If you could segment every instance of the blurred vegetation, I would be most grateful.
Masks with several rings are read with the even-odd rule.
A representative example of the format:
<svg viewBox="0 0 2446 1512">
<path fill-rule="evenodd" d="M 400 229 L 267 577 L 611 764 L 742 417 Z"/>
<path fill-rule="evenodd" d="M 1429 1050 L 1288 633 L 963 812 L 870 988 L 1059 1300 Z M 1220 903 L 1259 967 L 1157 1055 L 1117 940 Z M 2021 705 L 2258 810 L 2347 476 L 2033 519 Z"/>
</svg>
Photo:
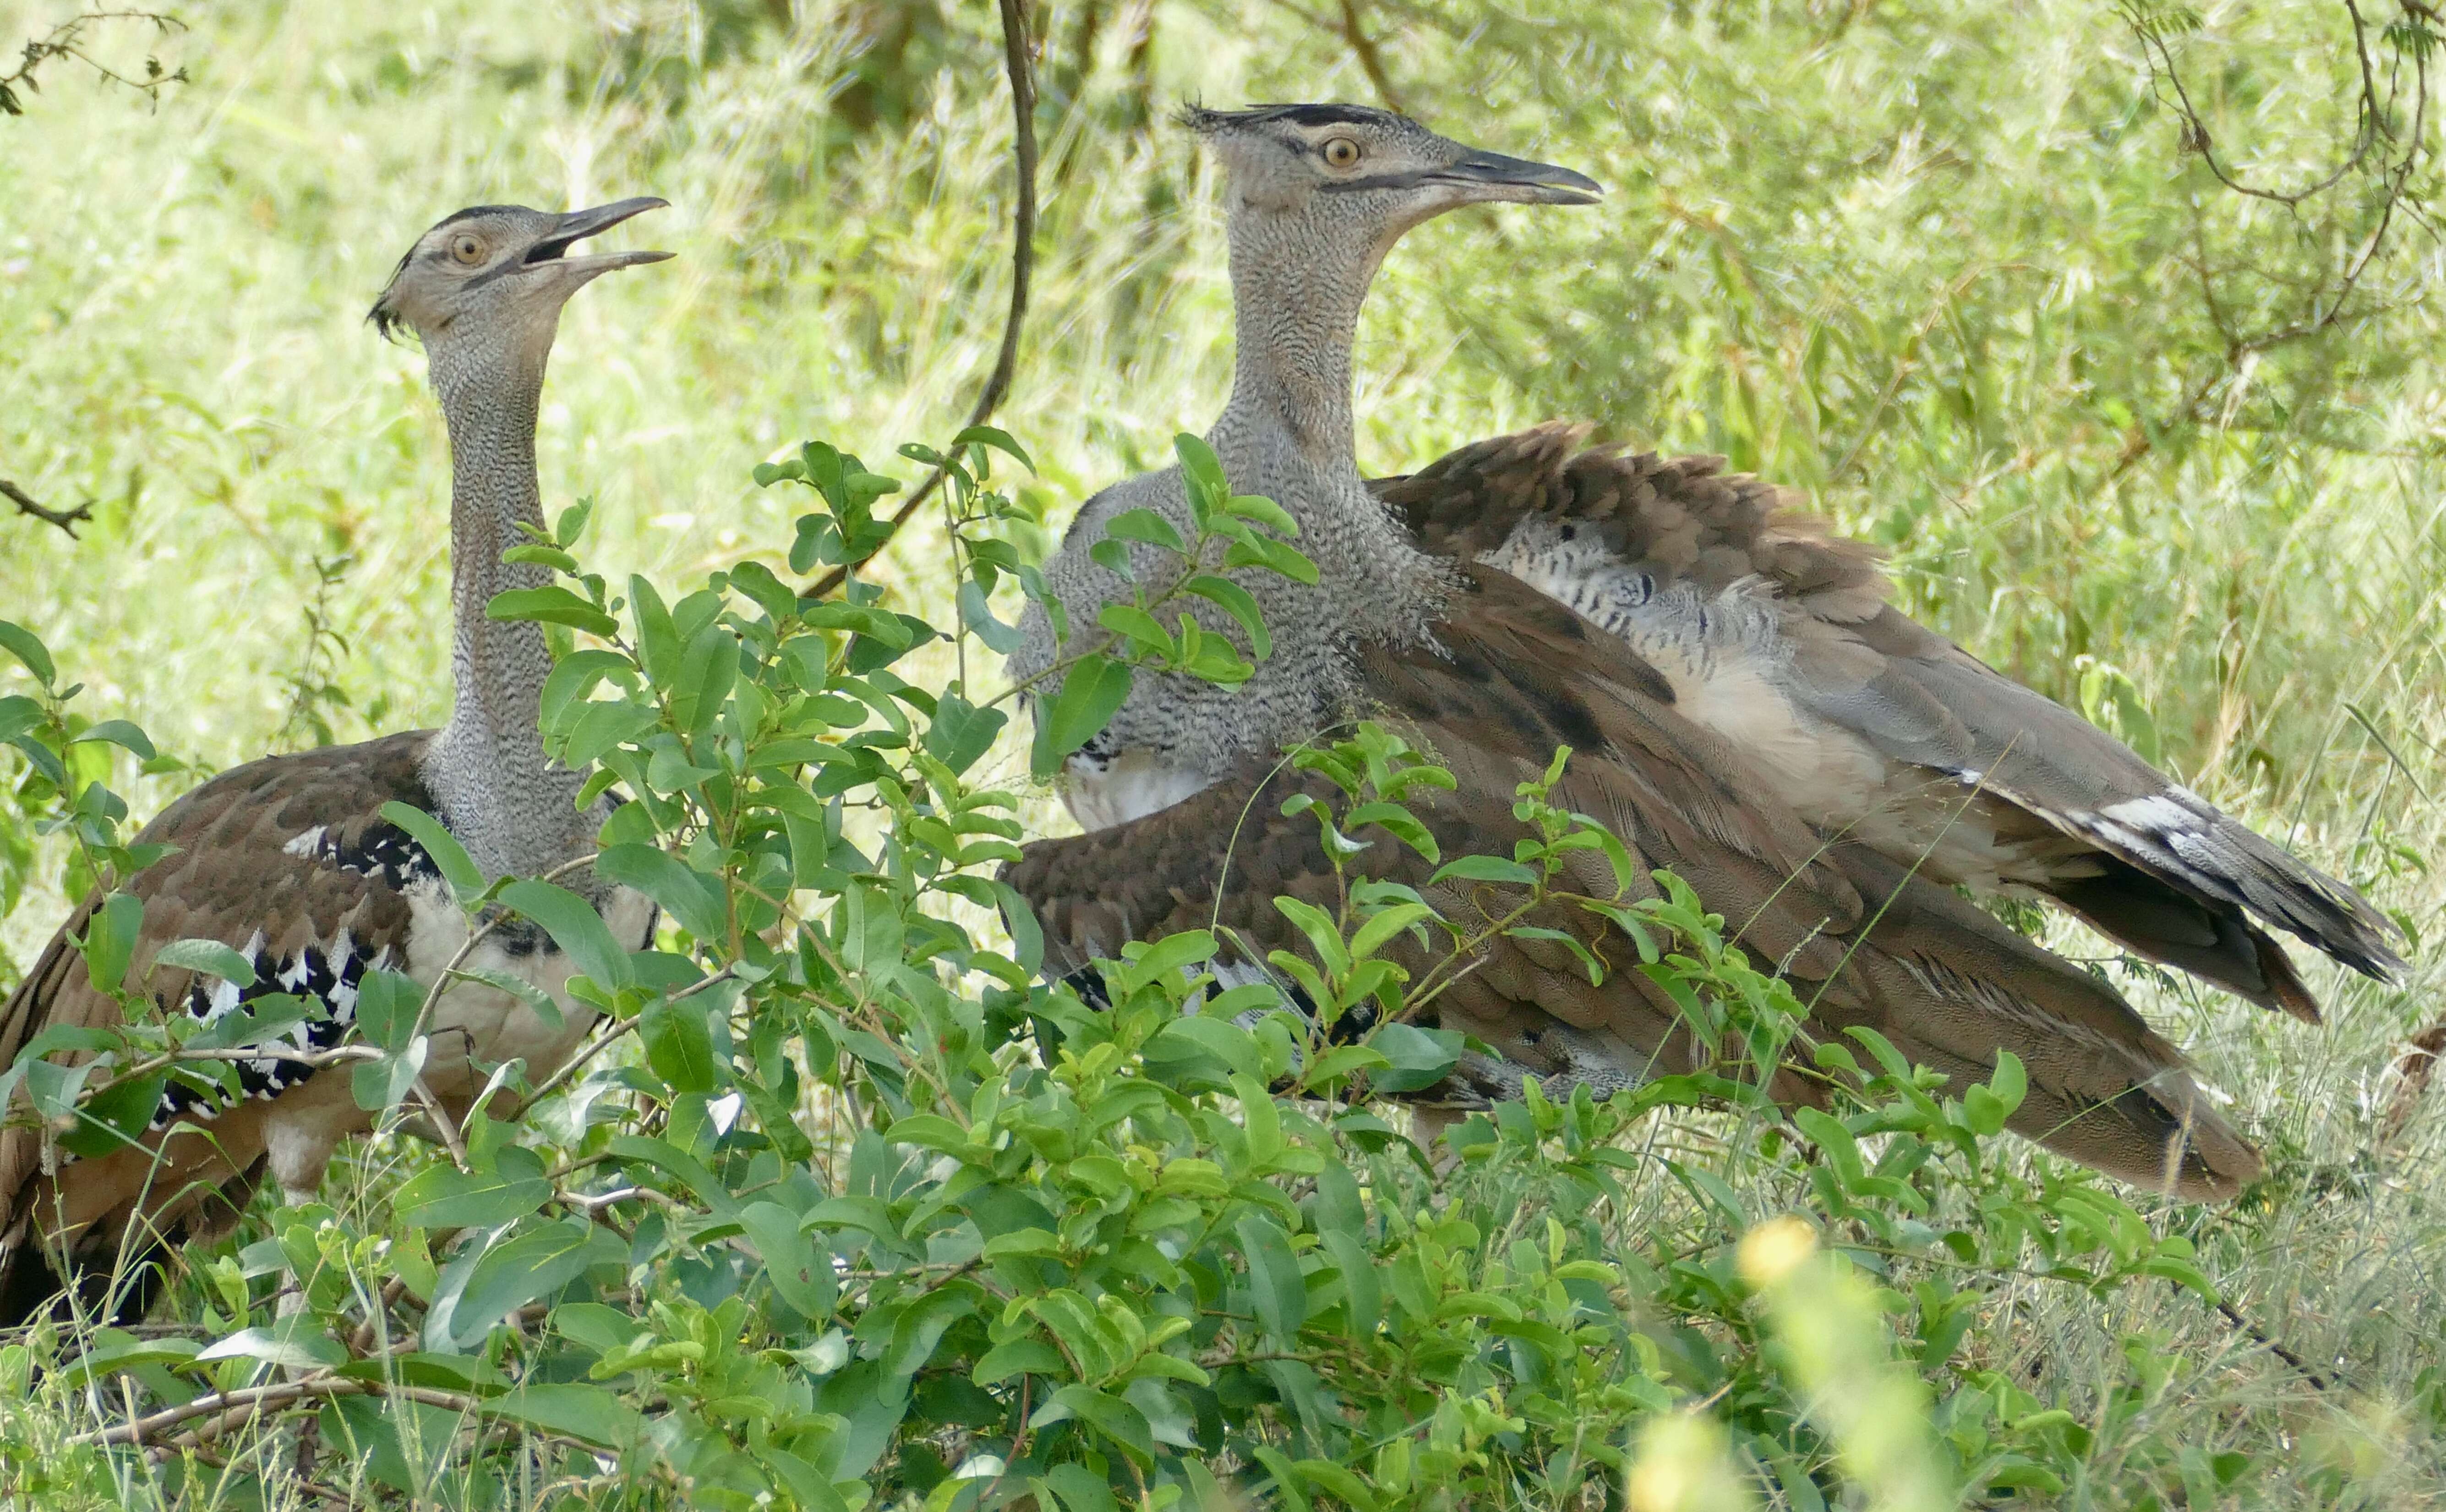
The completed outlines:
<svg viewBox="0 0 2446 1512">
<path fill-rule="evenodd" d="M 2418 974 L 2398 992 L 2313 972 L 2334 1024 L 2310 1035 L 2170 982 L 2124 980 L 2269 1145 L 2275 1178 L 2236 1212 L 2178 1217 L 2225 1299 L 2334 1381 L 2312 1388 L 2173 1291 L 2004 1285 L 1968 1313 L 1982 1367 L 2070 1414 L 2088 1435 L 2060 1501 L 2078 1504 L 2428 1505 L 2440 1498 L 2438 1115 L 2391 1118 L 2398 1046 L 2436 1014 L 2446 784 L 2446 437 L 2431 10 L 2421 4 L 1603 4 L 1593 0 L 1080 0 L 1036 6 L 1044 164 L 1036 298 L 1006 425 L 1038 462 L 1002 534 L 1035 554 L 1097 484 L 1163 461 L 1174 430 L 1202 428 L 1225 390 L 1231 342 L 1212 170 L 1164 122 L 1179 100 L 1388 99 L 1458 138 L 1584 169 L 1612 191 L 1595 211 L 1472 211 L 1420 232 L 1392 259 L 1362 335 L 1361 448 L 1371 470 L 1406 470 L 1459 441 L 1561 415 L 1664 448 L 1718 451 L 1788 484 L 1893 552 L 1908 608 L 1998 665 L 2148 747 L 2196 788 L 2378 898 L 2413 934 Z M 0 139 L 0 474 L 49 507 L 92 501 L 78 536 L 0 514 L 0 615 L 32 626 L 87 686 L 80 709 L 136 719 L 189 765 L 117 758 L 140 816 L 208 770 L 280 747 L 437 721 L 446 705 L 445 445 L 415 353 L 376 344 L 361 315 L 406 239 L 458 204 L 666 195 L 672 277 L 608 283 L 571 310 L 545 404 L 546 492 L 598 497 L 591 565 L 674 583 L 743 558 L 784 566 L 794 505 L 748 483 L 745 466 L 818 435 L 881 440 L 953 429 L 992 365 L 1005 288 L 1010 130 L 992 8 L 951 0 L 629 0 L 533 7 L 321 3 L 182 7 L 183 34 L 95 32 L 96 57 L 134 78 L 148 48 L 192 81 L 152 102 L 63 68 Z M 74 863 L 0 798 L 0 978 L 55 926 Z M 880 572 L 892 606 L 947 621 L 954 556 L 922 519 Z M 1724 1442 L 1660 1424 L 1647 1504 L 1703 1504 Z M 0 38 L 47 36 L 68 7 L 0 3 Z M 1749 1165 L 1702 1129 L 1725 1170 L 1796 1201 L 1804 1179 Z M 979 775 L 1016 782 L 1025 747 L 1007 737 Z M 917 682 L 949 674 L 940 647 L 903 668 Z"/>
</svg>

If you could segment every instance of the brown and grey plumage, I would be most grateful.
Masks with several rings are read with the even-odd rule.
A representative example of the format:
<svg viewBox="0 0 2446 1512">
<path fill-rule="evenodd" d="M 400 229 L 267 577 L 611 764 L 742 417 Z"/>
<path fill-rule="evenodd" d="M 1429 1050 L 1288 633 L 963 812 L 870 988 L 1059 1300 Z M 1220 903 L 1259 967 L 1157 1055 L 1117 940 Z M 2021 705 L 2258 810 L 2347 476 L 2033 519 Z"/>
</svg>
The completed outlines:
<svg viewBox="0 0 2446 1512">
<path fill-rule="evenodd" d="M 1276 894 L 1322 898 L 1328 875 L 1309 820 L 1278 816 L 1291 775 L 1268 776 L 1281 748 L 1354 716 L 1384 718 L 1454 771 L 1458 791 L 1427 801 L 1446 854 L 1510 853 L 1515 788 L 1567 744 L 1577 752 L 1557 801 L 1608 822 L 1651 864 L 1674 868 L 1736 926 L 1754 956 L 1789 964 L 1821 1032 L 1868 1024 L 1959 1084 L 1985 1078 L 2006 1048 L 2029 1066 L 2032 1092 L 2015 1125 L 2078 1158 L 2154 1188 L 2205 1198 L 2229 1194 L 2258 1172 L 2257 1156 L 2206 1104 L 2180 1060 L 2111 990 L 1855 841 L 1826 841 L 1753 766 L 1749 752 L 1676 709 L 1674 685 L 1631 648 L 1510 576 L 1434 553 L 1357 476 L 1349 397 L 1350 343 L 1371 274 L 1403 232 L 1449 207 L 1486 198 L 1586 203 L 1596 186 L 1566 171 L 1477 152 L 1378 110 L 1308 104 L 1190 116 L 1226 162 L 1238 342 L 1232 399 L 1208 438 L 1238 490 L 1270 496 L 1293 516 L 1319 574 L 1313 586 L 1242 571 L 1237 579 L 1264 606 L 1274 652 L 1238 690 L 1141 677 L 1105 732 L 1066 764 L 1063 797 L 1090 834 L 1030 845 L 1007 875 L 1046 933 L 1050 964 L 1066 973 L 1132 940 L 1220 921 L 1254 953 L 1233 964 L 1255 973 L 1270 947 L 1301 948 L 1270 904 Z M 1433 1006 L 1439 1020 L 1491 1046 L 1429 1095 L 1460 1104 L 1515 1094 L 1524 1079 L 1609 1091 L 1687 1059 L 1668 1004 L 1634 971 L 1592 986 L 1553 941 L 1504 939 Z M 1092 556 L 1104 521 L 1139 507 L 1192 528 L 1177 470 L 1130 480 L 1093 498 L 1044 575 L 1080 626 L 1130 585 Z M 1048 615 L 1032 610 L 1013 671 L 1024 677 L 1051 667 L 1058 652 Z M 1434 888 L 1406 854 L 1377 859 L 1458 917 L 1473 917 L 1477 898 Z M 1564 910 L 1542 923 L 1576 931 L 1618 961 L 1625 950 L 1590 917 Z M 1141 547 L 1132 561 L 1139 582 L 1174 569 Z M 1773 1090 L 1791 1099 L 1815 1096 L 1810 1084 L 1787 1075 Z"/>
<path fill-rule="evenodd" d="M 277 992 L 316 1000 L 324 1013 L 269 1044 L 298 1049 L 325 1049 L 348 1035 L 366 972 L 400 972 L 430 987 L 469 934 L 431 858 L 380 809 L 394 801 L 435 814 L 488 874 L 538 874 L 589 850 L 603 811 L 574 805 L 583 778 L 545 758 L 536 710 L 551 658 L 537 626 L 484 618 L 494 594 L 548 580 L 542 569 L 501 561 L 521 522 L 542 525 L 533 439 L 544 371 L 563 302 L 600 273 L 667 257 L 658 252 L 565 257 L 567 248 L 663 201 L 638 198 L 567 216 L 497 205 L 462 211 L 427 232 L 403 260 L 372 315 L 384 331 L 405 325 L 422 336 L 451 435 L 455 707 L 446 727 L 247 764 L 217 776 L 167 807 L 138 838 L 176 849 L 125 886 L 145 907 L 126 979 L 159 1013 L 187 1012 L 211 1023 Z M 0 1323 L 22 1322 L 60 1289 L 63 1266 L 94 1302 L 112 1271 L 142 1265 L 163 1247 L 225 1232 L 268 1174 L 294 1200 L 316 1190 L 337 1143 L 370 1126 L 345 1068 L 323 1071 L 236 1047 L 234 1088 L 172 1080 L 142 1141 L 83 1161 L 64 1155 L 47 1130 L 17 1120 L 0 1133 Z M 436 1002 L 423 1077 L 445 1107 L 462 1115 L 493 1066 L 518 1057 L 539 1075 L 565 1058 L 593 1016 L 564 991 L 573 967 L 543 932 L 515 919 L 496 927 L 466 964 L 525 978 L 559 1002 L 562 1023 L 550 1026 L 515 995 L 480 982 L 460 982 Z M 49 1028 L 104 1028 L 122 1021 L 120 1002 L 92 985 L 77 944 L 99 899 L 88 899 L 55 936 L 0 1012 L 0 1066 Z M 220 941 L 249 958 L 257 981 L 250 988 L 153 964 L 162 947 L 182 937 Z M 651 936 L 653 908 L 638 895 L 581 877 L 565 880 L 593 899 L 619 938 L 639 948 Z M 151 1283 L 141 1280 L 118 1304 L 122 1316 L 142 1312 Z"/>
<path fill-rule="evenodd" d="M 1893 608 L 1878 554 L 1796 507 L 1792 495 L 1750 477 L 1723 475 L 1720 458 L 1665 458 L 1587 443 L 1587 426 L 1552 425 L 1459 448 L 1417 475 L 1373 483 L 1430 551 L 1500 565 L 1620 635 L 1668 677 L 1680 711 L 1738 746 L 1785 801 L 1823 832 L 1849 835 L 1938 879 L 2055 900 L 2135 953 L 2186 971 L 2251 1001 L 2316 1022 L 2318 1004 L 2261 919 L 2289 932 L 2354 970 L 2381 978 L 2399 969 L 2392 924 L 2350 888 L 2308 867 L 2157 770 L 2108 733 L 1994 670 Z"/>
<path fill-rule="evenodd" d="M 1826 844 L 1794 813 L 1741 789 L 1742 762 L 1720 738 L 1678 716 L 1657 673 L 1577 615 L 1506 574 L 1472 568 L 1424 646 L 1361 650 L 1353 703 L 1430 752 L 1457 777 L 1454 793 L 1413 788 L 1410 802 L 1447 855 L 1508 854 L 1528 829 L 1511 811 L 1515 784 L 1538 776 L 1558 745 L 1574 749 L 1553 803 L 1605 822 L 1649 868 L 1669 867 L 1691 883 L 1751 956 L 1780 963 L 1821 1039 L 1867 1026 L 1959 1087 L 1987 1078 L 2003 1049 L 2023 1060 L 2030 1092 L 2011 1122 L 2017 1131 L 2137 1185 L 2204 1200 L 2230 1196 L 2260 1173 L 2259 1158 L 2203 1097 L 2177 1052 L 2099 980 L 2034 946 L 1967 903 L 1855 842 Z M 1031 904 L 1045 934 L 1048 971 L 1074 973 L 1130 940 L 1218 925 L 1232 944 L 1220 963 L 1234 975 L 1259 972 L 1267 951 L 1308 949 L 1270 899 L 1284 894 L 1331 909 L 1338 888 L 1311 817 L 1279 812 L 1293 791 L 1327 789 L 1275 761 L 1257 758 L 1186 801 L 1115 827 L 1029 845 L 1006 878 Z M 1440 1028 L 1464 1030 L 1499 1053 L 1469 1055 L 1439 1095 L 1448 1107 L 1515 1096 L 1527 1077 L 1558 1098 L 1586 1084 L 1597 1096 L 1695 1063 L 1696 1047 L 1671 998 L 1637 971 L 1616 970 L 1593 986 L 1567 948 L 1546 939 L 1491 941 L 1429 1010 Z M 1505 888 L 1430 880 L 1432 867 L 1375 830 L 1360 832 L 1376 842 L 1362 869 L 1416 887 L 1449 918 L 1465 923 L 1510 909 Z M 1628 941 L 1577 907 L 1555 905 L 1533 922 L 1570 932 L 1616 966 L 1633 958 Z M 1613 873 L 1594 852 L 1579 852 L 1578 891 L 1609 897 Z M 1818 1102 L 1824 1086 L 1787 1072 L 1771 1088 L 1787 1102 Z M 1417 976 L 1432 959 L 1407 942 L 1395 953 Z"/>
</svg>

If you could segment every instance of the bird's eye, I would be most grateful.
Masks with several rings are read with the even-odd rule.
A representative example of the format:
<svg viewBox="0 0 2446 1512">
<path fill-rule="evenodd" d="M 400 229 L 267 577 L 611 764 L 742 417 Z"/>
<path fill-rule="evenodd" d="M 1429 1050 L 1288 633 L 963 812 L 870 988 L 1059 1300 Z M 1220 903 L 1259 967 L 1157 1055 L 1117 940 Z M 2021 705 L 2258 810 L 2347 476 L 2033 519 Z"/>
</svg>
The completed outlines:
<svg viewBox="0 0 2446 1512">
<path fill-rule="evenodd" d="M 484 244 L 480 238 L 470 233 L 461 233 L 451 240 L 449 251 L 454 259 L 462 265 L 473 266 L 480 264 L 484 259 Z"/>
<path fill-rule="evenodd" d="M 1362 150 L 1356 142 L 1346 137 L 1337 137 L 1325 142 L 1321 150 L 1324 160 L 1329 166 L 1339 169 L 1345 169 L 1357 164 L 1362 155 Z"/>
</svg>

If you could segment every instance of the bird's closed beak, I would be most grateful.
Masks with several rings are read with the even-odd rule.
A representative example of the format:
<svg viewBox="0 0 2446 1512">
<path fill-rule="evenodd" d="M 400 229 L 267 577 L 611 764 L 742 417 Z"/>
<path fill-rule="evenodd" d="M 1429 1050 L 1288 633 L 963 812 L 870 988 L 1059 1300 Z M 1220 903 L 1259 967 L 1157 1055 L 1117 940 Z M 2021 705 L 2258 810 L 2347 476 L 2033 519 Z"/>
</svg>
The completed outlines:
<svg viewBox="0 0 2446 1512">
<path fill-rule="evenodd" d="M 1424 174 L 1420 181 L 1455 184 L 1470 191 L 1472 198 L 1517 202 L 1575 205 L 1595 203 L 1604 193 L 1601 185 L 1586 176 L 1559 166 L 1513 158 L 1496 153 L 1477 151 L 1458 161 Z"/>
<path fill-rule="evenodd" d="M 675 255 L 663 251 L 630 251 L 569 258 L 563 255 L 575 242 L 598 235 L 646 211 L 668 207 L 668 202 L 657 197 L 637 197 L 593 208 L 569 212 L 559 217 L 549 234 L 536 242 L 521 260 L 520 270 L 549 270 L 588 278 L 616 269 L 668 260 Z"/>
</svg>

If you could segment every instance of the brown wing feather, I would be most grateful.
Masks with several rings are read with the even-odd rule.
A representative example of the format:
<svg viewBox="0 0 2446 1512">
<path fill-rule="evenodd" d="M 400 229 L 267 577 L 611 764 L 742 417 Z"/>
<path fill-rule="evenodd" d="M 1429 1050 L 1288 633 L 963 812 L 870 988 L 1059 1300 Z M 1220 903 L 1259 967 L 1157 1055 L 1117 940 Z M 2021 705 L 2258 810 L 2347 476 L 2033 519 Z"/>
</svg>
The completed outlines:
<svg viewBox="0 0 2446 1512">
<path fill-rule="evenodd" d="M 1960 1082 L 1985 1079 L 2001 1049 L 2022 1056 L 2033 1088 L 2015 1128 L 2126 1180 L 2196 1198 L 2227 1197 L 2259 1173 L 2258 1156 L 2207 1105 L 2175 1052 L 2105 986 L 1855 843 L 1823 845 L 1797 816 L 1732 785 L 1742 765 L 1716 739 L 1655 700 L 1652 673 L 1608 638 L 1516 580 L 1479 568 L 1425 651 L 1364 652 L 1362 678 L 1374 713 L 1436 753 L 1457 775 L 1459 790 L 1413 800 L 1446 854 L 1506 854 L 1524 829 L 1510 812 L 1514 784 L 1542 771 L 1557 743 L 1574 747 L 1556 802 L 1604 820 L 1649 866 L 1668 866 L 1690 880 L 1754 956 L 1780 963 L 1824 1034 L 1865 1024 Z M 1310 819 L 1278 812 L 1293 791 L 1324 792 L 1319 780 L 1263 763 L 1145 820 L 1080 837 L 1033 843 L 1007 874 L 1044 928 L 1049 966 L 1073 971 L 1130 939 L 1217 924 L 1256 952 L 1305 947 L 1270 901 L 1278 893 L 1329 904 L 1335 886 Z M 1443 1026 L 1465 1030 L 1499 1053 L 1469 1058 L 1441 1094 L 1466 1100 L 1515 1095 L 1527 1076 L 1558 1092 L 1583 1083 L 1601 1094 L 1694 1058 L 1669 1002 L 1637 972 L 1618 972 L 1594 987 L 1556 942 L 1498 940 L 1435 1006 Z M 1415 886 L 1455 919 L 1506 906 L 1501 888 L 1427 881 L 1433 868 L 1385 841 L 1369 860 L 1379 875 Z M 1572 933 L 1604 956 L 1624 959 L 1628 946 L 1590 915 L 1559 907 L 1537 922 Z M 1772 1090 L 1790 1101 L 1814 1097 L 1810 1084 L 1787 1075 Z M 1610 872 L 1583 879 L 1588 891 L 1611 892 Z"/>
<path fill-rule="evenodd" d="M 141 984 L 155 1012 L 184 1011 L 197 982 L 189 971 L 153 968 L 154 955 L 171 940 L 215 939 L 266 963 L 294 962 L 348 935 L 357 960 L 405 959 L 412 912 L 401 883 L 423 855 L 378 813 L 386 801 L 431 806 L 416 766 L 431 732 L 416 731 L 362 744 L 254 762 L 221 774 L 174 803 L 142 830 L 140 841 L 175 845 L 177 851 L 131 879 L 126 889 L 145 904 L 127 980 Z M 273 1100 L 240 1101 L 207 1120 L 181 1116 L 133 1147 L 45 1171 L 44 1134 L 20 1119 L 0 1132 L 0 1244 L 22 1253 L 37 1234 L 82 1264 L 106 1263 L 124 1247 L 208 1236 L 232 1223 L 263 1175 Z M 53 938 L 0 1013 L 0 1065 L 11 1064 L 32 1038 L 50 1026 L 109 1027 L 122 1021 L 119 1002 L 92 987 L 75 944 L 98 900 L 88 898 Z M 309 1075 L 285 1084 L 276 1100 L 281 1119 L 310 1117 L 330 1124 L 333 1140 L 366 1126 L 343 1075 Z"/>
<path fill-rule="evenodd" d="M 1588 426 L 1552 425 L 1458 448 L 1421 473 L 1374 484 L 1432 551 L 1468 558 L 1497 549 L 1524 520 L 1538 518 L 1600 542 L 1609 557 L 1651 576 L 1660 587 L 1688 581 L 1712 595 L 1746 578 L 1771 583 L 1797 702 L 1813 716 L 1863 741 L 1883 758 L 1958 781 L 1985 822 L 2027 842 L 2036 822 L 2069 840 L 2038 847 L 2055 859 L 2041 889 L 2129 949 L 2192 973 L 2253 1001 L 2315 1021 L 2318 1006 L 2281 948 L 2249 916 L 2285 928 L 2352 969 L 2383 978 L 2400 970 L 2392 924 L 2349 888 L 2306 866 L 2173 782 L 2097 727 L 2007 678 L 1891 607 L 1878 552 L 1796 507 L 1795 497 L 1753 478 L 1722 475 L 1717 457 L 1661 458 L 1587 443 Z M 1953 881 L 1943 858 L 1912 843 L 1889 853 Z M 1815 822 L 1840 828 L 1838 817 L 1808 811 L 1805 793 L 1790 793 Z"/>
</svg>

